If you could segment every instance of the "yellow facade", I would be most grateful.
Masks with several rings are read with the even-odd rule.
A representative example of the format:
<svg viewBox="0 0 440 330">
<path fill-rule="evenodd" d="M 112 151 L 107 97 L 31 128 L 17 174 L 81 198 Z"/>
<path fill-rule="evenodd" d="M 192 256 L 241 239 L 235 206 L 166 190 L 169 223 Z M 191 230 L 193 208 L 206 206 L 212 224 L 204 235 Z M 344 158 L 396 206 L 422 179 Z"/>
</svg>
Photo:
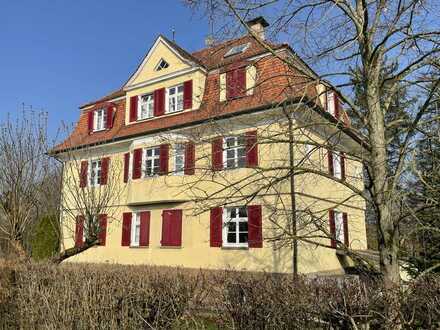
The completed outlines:
<svg viewBox="0 0 440 330">
<path fill-rule="evenodd" d="M 275 177 L 285 175 L 288 164 L 289 145 L 285 143 L 268 143 L 272 137 L 285 132 L 286 126 L 279 109 L 271 109 L 266 112 L 244 115 L 200 126 L 138 137 L 90 149 L 86 152 L 76 154 L 77 159 L 106 156 L 110 158 L 110 177 L 113 171 L 122 171 L 123 155 L 138 148 L 157 146 L 165 142 L 170 144 L 169 175 L 151 177 L 123 182 L 120 175 L 117 183 L 122 192 L 118 202 L 110 207 L 105 246 L 93 247 L 69 259 L 70 262 L 98 262 L 128 264 L 142 264 L 214 269 L 230 269 L 287 273 L 292 272 L 292 250 L 287 241 L 269 239 L 281 236 L 291 217 L 278 216 L 274 220 L 271 207 L 284 207 L 290 202 L 289 179 L 258 194 L 249 204 L 258 204 L 263 206 L 263 248 L 232 249 L 228 248 L 210 247 L 210 215 L 208 205 L 217 202 L 206 200 L 195 202 L 206 194 L 216 193 L 221 185 L 228 188 L 215 196 L 220 199 L 236 198 L 238 186 L 242 195 L 251 194 L 257 188 L 255 184 L 245 184 L 258 177 L 264 182 L 263 170 L 282 168 L 271 172 Z M 349 215 L 349 227 L 350 247 L 354 249 L 366 249 L 365 216 L 365 201 L 343 186 L 316 174 L 307 173 L 295 176 L 295 196 L 298 209 L 306 209 L 321 217 L 321 222 L 315 220 L 313 226 L 320 225 L 328 230 L 328 208 L 334 208 Z M 193 79 L 193 110 L 200 107 L 205 85 L 205 73 L 200 69 L 193 69 L 163 42 L 158 42 L 127 86 L 127 101 L 131 96 L 151 92 L 158 88 L 172 86 Z M 244 168 L 212 172 L 211 139 L 222 132 L 228 135 L 242 134 L 256 128 L 258 132 L 259 168 L 255 169 Z M 319 238 L 312 226 L 304 226 L 299 233 L 309 236 L 313 233 L 314 237 L 299 243 L 299 272 L 304 273 L 343 273 L 343 269 L 334 249 L 323 247 L 318 244 L 329 245 L 329 238 Z M 122 213 L 127 212 L 139 212 L 146 210 L 151 211 L 149 247 L 121 247 L 122 227 Z M 162 247 L 160 242 L 162 234 L 162 214 L 163 209 L 183 209 L 182 246 L 177 248 Z M 192 139 L 196 144 L 196 170 L 194 175 L 176 175 L 172 173 L 174 168 L 174 145 Z M 64 238 L 63 249 L 74 245 L 75 224 L 70 212 L 62 212 Z M 362 190 L 362 177 L 361 164 L 347 158 L 346 165 L 347 181 Z M 326 169 L 326 151 L 318 147 L 303 164 L 308 167 Z M 328 132 L 317 132 L 306 129 L 298 129 L 296 138 L 317 143 L 322 142 Z M 358 145 L 348 137 L 342 136 L 339 145 L 340 149 L 355 152 L 361 152 Z M 66 169 L 77 165 L 66 157 L 65 162 L 65 183 L 79 180 L 71 177 L 73 172 Z M 294 147 L 295 161 L 299 163 L 307 152 L 304 145 L 299 144 Z M 255 68 L 249 67 L 247 73 L 248 86 L 252 86 L 256 73 Z M 155 67 L 162 58 L 170 64 L 166 70 L 154 71 Z M 73 209 L 67 197 L 63 209 Z M 303 124 L 298 116 L 293 125 L 299 127 Z M 174 77 L 172 72 L 191 71 Z M 125 119 L 128 125 L 128 100 Z M 69 194 L 65 187 L 63 195 Z"/>
</svg>

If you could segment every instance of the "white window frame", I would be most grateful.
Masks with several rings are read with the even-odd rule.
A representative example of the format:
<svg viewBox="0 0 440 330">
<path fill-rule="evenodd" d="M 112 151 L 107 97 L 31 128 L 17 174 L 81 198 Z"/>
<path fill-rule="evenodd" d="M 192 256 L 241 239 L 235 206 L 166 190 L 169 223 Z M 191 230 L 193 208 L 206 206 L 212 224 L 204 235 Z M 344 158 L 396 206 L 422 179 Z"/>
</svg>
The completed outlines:
<svg viewBox="0 0 440 330">
<path fill-rule="evenodd" d="M 250 44 L 251 43 L 245 43 L 247 44 L 242 44 L 234 46 L 230 49 L 229 49 L 227 53 L 225 53 L 223 57 L 225 58 L 231 56 L 243 53 L 244 52 L 249 48 Z"/>
<path fill-rule="evenodd" d="M 184 88 L 183 83 L 167 88 L 166 90 L 165 111 L 167 114 L 170 113 L 176 113 L 184 110 Z M 170 104 L 170 103 L 172 99 L 174 99 L 175 109 L 171 109 Z M 181 103 L 180 101 L 181 108 L 178 107 L 179 103 L 179 97 L 181 97 Z M 175 92 L 171 97 L 171 90 L 175 90 Z M 181 92 L 178 92 L 178 91 L 181 86 Z"/>
<path fill-rule="evenodd" d="M 333 175 L 335 178 L 342 179 L 342 167 L 341 160 L 342 158 L 340 152 L 333 152 Z"/>
<path fill-rule="evenodd" d="M 161 71 L 161 70 L 169 68 L 169 63 L 162 58 L 161 58 L 159 62 L 157 64 L 155 68 L 155 71 Z M 162 67 L 162 63 L 166 63 L 167 66 L 166 67 Z"/>
<path fill-rule="evenodd" d="M 89 229 L 88 223 L 87 216 L 84 216 L 83 229 L 82 242 L 84 243 L 86 240 L 87 233 Z M 98 220 L 96 215 L 94 215 L 93 218 L 92 223 L 97 223 L 97 219 Z"/>
<path fill-rule="evenodd" d="M 335 232 L 335 236 L 336 240 L 341 242 L 344 243 L 345 237 L 344 226 L 343 213 L 337 210 L 334 210 L 334 214 Z"/>
<path fill-rule="evenodd" d="M 159 175 L 160 167 L 160 148 L 158 147 L 149 147 L 143 149 L 142 162 L 142 168 L 143 178 L 147 178 L 152 177 Z M 147 162 L 148 160 L 152 161 L 153 167 L 154 169 L 154 160 L 158 159 L 158 169 L 156 173 L 147 173 Z M 152 150 L 152 156 L 147 156 L 148 150 Z"/>
<path fill-rule="evenodd" d="M 242 168 L 246 167 L 246 149 L 245 138 L 242 134 L 237 136 L 229 136 L 224 138 L 223 141 L 223 168 L 225 169 L 229 169 Z M 230 159 L 234 159 L 234 166 L 228 166 L 228 159 L 227 155 L 228 151 L 233 150 L 234 154 L 234 158 L 228 158 Z M 227 142 L 227 141 L 231 139 L 234 139 L 234 146 L 232 147 L 228 147 Z M 244 157 L 239 157 L 239 149 L 243 149 L 244 153 Z M 243 166 L 239 166 L 239 160 L 240 158 L 244 158 L 244 162 Z M 239 139 L 243 139 L 243 144 L 239 144 Z"/>
<path fill-rule="evenodd" d="M 152 93 L 147 93 L 142 95 L 138 96 L 137 118 L 137 120 L 142 120 L 152 118 L 154 117 L 154 94 Z M 142 116 L 142 106 L 145 104 L 147 107 L 147 114 L 146 116 Z M 149 97 L 149 99 L 145 102 L 141 99 L 144 97 Z"/>
<path fill-rule="evenodd" d="M 96 131 L 101 131 L 106 129 L 107 114 L 107 110 L 103 108 L 104 109 L 99 109 L 94 111 L 93 129 L 96 133 Z"/>
<path fill-rule="evenodd" d="M 101 185 L 102 173 L 102 160 L 100 159 L 91 159 L 90 161 L 89 159 L 88 170 L 88 185 L 91 187 L 97 187 Z M 98 176 L 93 175 L 92 177 L 93 169 L 93 164 L 96 163 L 97 165 Z"/>
<path fill-rule="evenodd" d="M 239 224 L 245 222 L 248 224 L 248 217 L 247 210 L 246 206 L 238 206 L 236 207 L 228 207 L 223 209 L 223 225 L 222 229 L 223 247 L 232 247 L 245 248 L 249 247 L 249 236 L 247 241 L 248 242 L 239 242 L 239 233 L 246 233 L 249 235 L 249 225 L 247 231 L 239 231 Z M 236 242 L 232 243 L 228 242 L 227 237 L 228 239 L 229 225 L 231 223 L 235 223 L 236 232 Z M 246 211 L 246 217 L 239 217 L 239 209 L 243 207 Z M 236 209 L 236 217 L 232 219 L 230 217 L 230 213 L 232 209 Z"/>
<path fill-rule="evenodd" d="M 185 165 L 185 144 L 181 143 L 182 144 L 176 144 L 175 146 L 174 159 L 174 174 L 177 175 L 184 175 Z M 177 165 L 178 165 L 178 159 L 181 160 L 181 168 L 179 169 Z"/>
<path fill-rule="evenodd" d="M 334 92 L 332 91 L 328 91 L 326 95 L 327 105 L 327 111 L 333 116 L 335 116 L 335 110 L 336 112 L 335 105 L 335 98 L 336 96 Z"/>
<path fill-rule="evenodd" d="M 140 212 L 133 212 L 132 215 L 131 223 L 130 242 L 130 246 L 132 247 L 136 247 L 140 246 L 140 228 L 141 224 L 140 217 Z"/>
</svg>

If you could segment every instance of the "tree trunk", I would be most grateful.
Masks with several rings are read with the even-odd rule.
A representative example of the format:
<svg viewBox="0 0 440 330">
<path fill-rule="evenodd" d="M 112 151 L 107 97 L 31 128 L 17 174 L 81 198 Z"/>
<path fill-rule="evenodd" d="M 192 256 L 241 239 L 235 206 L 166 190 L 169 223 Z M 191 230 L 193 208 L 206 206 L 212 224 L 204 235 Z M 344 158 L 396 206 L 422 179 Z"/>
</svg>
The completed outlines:
<svg viewBox="0 0 440 330">
<path fill-rule="evenodd" d="M 65 250 L 56 256 L 52 258 L 52 262 L 59 264 L 63 261 L 86 250 L 96 245 L 99 245 L 99 242 L 100 241 L 96 240 L 92 242 L 84 242 L 83 246 L 77 247 L 73 247 Z"/>
<path fill-rule="evenodd" d="M 385 312 L 387 329 L 401 329 L 400 314 L 400 304 L 399 297 L 396 291 L 400 284 L 400 275 L 398 261 L 398 257 L 399 235 L 393 215 L 393 201 L 395 192 L 392 191 L 392 180 L 389 176 L 387 146 L 385 134 L 385 126 L 384 113 L 380 102 L 379 89 L 378 84 L 374 84 L 374 79 L 371 85 L 367 86 L 367 98 L 369 109 L 369 136 L 371 148 L 371 156 L 369 169 L 372 180 L 372 200 L 377 213 L 377 220 L 378 244 L 380 259 L 380 268 L 383 279 L 384 289 L 385 287 L 384 297 L 387 306 Z"/>
</svg>

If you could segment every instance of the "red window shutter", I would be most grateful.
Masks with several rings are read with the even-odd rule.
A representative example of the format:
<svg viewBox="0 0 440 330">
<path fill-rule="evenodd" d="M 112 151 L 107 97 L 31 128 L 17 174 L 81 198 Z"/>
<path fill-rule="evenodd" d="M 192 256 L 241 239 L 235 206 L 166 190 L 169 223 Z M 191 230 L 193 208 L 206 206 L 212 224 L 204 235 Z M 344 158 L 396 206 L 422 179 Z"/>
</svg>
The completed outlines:
<svg viewBox="0 0 440 330">
<path fill-rule="evenodd" d="M 165 88 L 161 88 L 154 91 L 154 116 L 160 116 L 165 114 Z"/>
<path fill-rule="evenodd" d="M 248 217 L 248 239 L 250 248 L 263 248 L 262 222 L 262 210 L 261 205 L 250 205 L 247 207 Z"/>
<path fill-rule="evenodd" d="M 212 167 L 214 171 L 218 171 L 223 169 L 223 138 L 219 137 L 221 138 L 216 138 L 212 140 Z"/>
<path fill-rule="evenodd" d="M 192 108 L 193 90 L 193 84 L 192 80 L 189 80 L 184 82 L 184 87 L 183 85 L 184 91 L 184 96 L 183 94 L 184 101 L 183 99 L 184 105 L 184 109 L 190 109 Z"/>
<path fill-rule="evenodd" d="M 88 161 L 81 161 L 80 174 L 80 187 L 83 188 L 87 186 L 88 168 Z"/>
<path fill-rule="evenodd" d="M 103 246 L 107 245 L 106 244 L 106 240 L 107 224 L 107 214 L 100 214 L 99 217 L 99 229 L 98 236 L 99 244 Z"/>
<path fill-rule="evenodd" d="M 236 84 L 235 79 L 235 75 L 233 70 L 231 71 L 227 71 L 226 74 L 226 97 L 228 100 L 236 97 L 235 92 L 235 86 Z"/>
<path fill-rule="evenodd" d="M 89 135 L 92 131 L 93 133 L 94 125 L 94 111 L 90 111 L 89 113 L 88 111 L 88 129 Z"/>
<path fill-rule="evenodd" d="M 188 142 L 185 146 L 184 170 L 184 174 L 187 175 L 193 175 L 195 172 L 195 144 L 192 142 Z"/>
<path fill-rule="evenodd" d="M 138 179 L 141 177 L 142 167 L 142 149 L 135 149 L 133 152 L 133 159 L 132 174 L 132 178 L 134 179 Z"/>
<path fill-rule="evenodd" d="M 107 115 L 106 120 L 106 127 L 107 129 L 111 129 L 113 126 L 113 116 L 114 118 L 113 106 L 109 106 L 108 108 L 107 106 L 106 115 Z"/>
<path fill-rule="evenodd" d="M 236 96 L 244 96 L 246 92 L 246 67 L 243 67 L 236 69 Z"/>
<path fill-rule="evenodd" d="M 140 213 L 140 229 L 139 246 L 149 246 L 150 225 L 150 213 L 149 211 L 145 211 Z"/>
<path fill-rule="evenodd" d="M 160 175 L 165 175 L 168 173 L 169 155 L 169 144 L 161 144 L 160 147 L 159 159 Z"/>
<path fill-rule="evenodd" d="M 108 181 L 108 175 L 110 158 L 108 157 L 106 157 L 101 159 L 101 180 L 100 184 L 102 185 L 106 185 Z"/>
<path fill-rule="evenodd" d="M 335 118 L 339 120 L 340 116 L 340 102 L 339 97 L 335 92 L 334 94 L 334 105 L 335 113 L 334 111 Z"/>
<path fill-rule="evenodd" d="M 182 210 L 164 210 L 162 214 L 162 235 L 161 246 L 181 246 L 182 236 Z"/>
<path fill-rule="evenodd" d="M 219 207 L 217 207 L 210 210 L 210 246 L 213 247 L 221 247 L 222 245 L 222 228 L 223 224 L 222 215 L 223 210 Z"/>
<path fill-rule="evenodd" d="M 333 176 L 334 174 L 333 157 L 333 152 L 331 150 L 327 150 L 328 167 L 329 174 Z"/>
<path fill-rule="evenodd" d="M 226 98 L 231 99 L 245 95 L 246 87 L 246 67 L 242 67 L 226 72 Z"/>
<path fill-rule="evenodd" d="M 132 217 L 132 213 L 130 212 L 126 212 L 128 213 L 123 213 L 122 231 L 122 235 L 121 246 L 130 246 L 131 228 Z"/>
<path fill-rule="evenodd" d="M 254 167 L 258 166 L 258 153 L 257 134 L 257 130 L 253 131 L 246 132 L 246 157 L 247 167 Z"/>
<path fill-rule="evenodd" d="M 347 113 L 345 112 L 343 112 L 343 121 L 346 127 L 349 127 L 350 125 L 350 119 Z"/>
<path fill-rule="evenodd" d="M 85 219 L 83 215 L 78 215 L 76 218 L 75 237 L 75 247 L 82 247 L 83 245 L 83 240 L 84 222 Z"/>
<path fill-rule="evenodd" d="M 129 178 L 129 165 L 130 155 L 129 153 L 125 153 L 124 156 L 124 183 L 127 183 Z"/>
<path fill-rule="evenodd" d="M 335 218 L 335 214 L 334 210 L 329 210 L 329 225 L 331 238 L 331 246 L 332 248 L 336 248 L 336 241 L 335 237 L 336 235 Z"/>
<path fill-rule="evenodd" d="M 346 156 L 345 158 L 345 153 L 341 152 L 340 154 L 341 170 L 341 179 L 344 180 L 345 180 L 346 176 L 345 170 L 346 172 L 345 160 Z"/>
<path fill-rule="evenodd" d="M 134 122 L 137 121 L 138 100 L 138 96 L 132 96 L 130 99 L 130 109 L 129 120 L 130 122 Z"/>
<path fill-rule="evenodd" d="M 344 238 L 344 243 L 348 248 L 349 246 L 349 240 L 348 223 L 348 214 L 344 212 L 342 216 L 343 216 L 343 220 Z"/>
</svg>

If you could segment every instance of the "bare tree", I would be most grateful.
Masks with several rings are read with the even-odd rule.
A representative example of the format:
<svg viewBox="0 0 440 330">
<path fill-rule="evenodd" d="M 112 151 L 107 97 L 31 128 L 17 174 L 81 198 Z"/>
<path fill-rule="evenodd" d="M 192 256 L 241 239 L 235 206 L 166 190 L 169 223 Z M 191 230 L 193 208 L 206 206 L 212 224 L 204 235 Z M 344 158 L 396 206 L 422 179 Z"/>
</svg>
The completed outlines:
<svg viewBox="0 0 440 330">
<path fill-rule="evenodd" d="M 94 246 L 104 243 L 103 238 L 106 234 L 107 223 L 117 221 L 116 212 L 121 203 L 125 186 L 123 182 L 123 160 L 116 157 L 111 158 L 98 146 L 91 146 L 77 149 L 68 147 L 54 154 L 57 159 L 62 162 L 61 201 L 61 208 L 60 213 L 62 230 L 61 235 L 61 253 L 53 259 L 58 263 L 70 257 L 80 253 Z M 73 242 L 75 246 L 66 248 L 66 243 L 69 244 Z"/>
<path fill-rule="evenodd" d="M 376 0 L 367 2 L 362 0 L 286 1 L 187 1 L 195 8 L 208 10 L 212 17 L 223 17 L 218 32 L 233 32 L 244 29 L 269 51 L 278 56 L 269 43 L 263 40 L 245 24 L 246 17 L 253 17 L 262 12 L 267 12 L 275 23 L 271 33 L 273 38 L 288 38 L 296 47 L 304 59 L 315 65 L 323 74 L 317 77 L 304 70 L 300 70 L 300 76 L 306 76 L 316 83 L 330 78 L 336 87 L 345 92 L 341 97 L 357 121 L 361 123 L 369 143 L 369 151 L 363 155 L 362 160 L 368 175 L 367 193 L 359 194 L 371 201 L 377 216 L 377 225 L 381 272 L 387 285 L 392 286 L 400 282 L 398 257 L 399 249 L 399 223 L 410 212 L 405 195 L 399 188 L 407 179 L 409 156 L 414 147 L 414 138 L 419 128 L 423 127 L 427 111 L 440 82 L 437 76 L 433 76 L 438 66 L 440 33 L 438 21 L 438 4 L 434 1 L 409 0 L 399 1 Z M 403 87 L 411 94 L 418 96 L 418 102 L 407 113 L 407 119 L 399 118 L 391 123 L 384 120 L 393 99 Z M 390 153 L 387 147 L 387 132 L 398 128 L 405 134 L 397 153 Z M 354 83 L 361 85 L 365 104 L 365 108 L 361 108 L 352 100 Z M 396 72 L 386 77 L 380 73 L 391 64 L 396 65 Z M 281 59 L 288 65 L 298 72 L 297 60 Z M 353 68 L 358 68 L 359 76 L 353 76 Z"/>
<path fill-rule="evenodd" d="M 22 110 L 17 119 L 12 119 L 9 115 L 4 123 L 0 124 L 0 240 L 4 242 L 7 248 L 11 253 L 24 257 L 30 249 L 26 240 L 39 216 L 44 210 L 43 197 L 45 193 L 42 183 L 46 180 L 52 163 L 47 154 L 48 149 L 47 126 L 47 117 L 45 113 Z"/>
</svg>

